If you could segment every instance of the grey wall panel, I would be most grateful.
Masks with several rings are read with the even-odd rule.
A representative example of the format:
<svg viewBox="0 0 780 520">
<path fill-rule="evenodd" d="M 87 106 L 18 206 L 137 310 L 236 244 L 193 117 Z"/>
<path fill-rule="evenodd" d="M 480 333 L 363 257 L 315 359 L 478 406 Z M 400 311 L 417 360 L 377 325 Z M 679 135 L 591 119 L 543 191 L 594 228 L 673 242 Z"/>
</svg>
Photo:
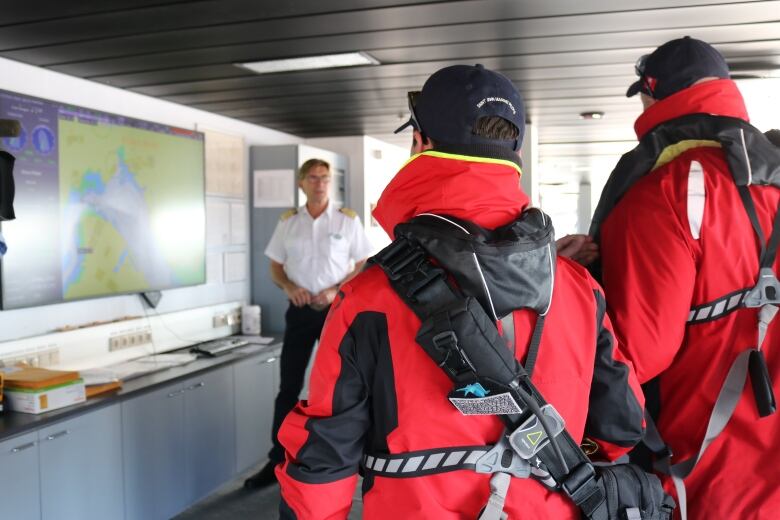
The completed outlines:
<svg viewBox="0 0 780 520">
<path fill-rule="evenodd" d="M 275 229 L 280 217 L 288 208 L 254 208 L 254 190 L 252 189 L 250 245 L 251 249 L 251 283 L 252 303 L 260 305 L 262 309 L 262 330 L 264 334 L 273 333 L 280 333 L 284 331 L 284 313 L 287 307 L 287 300 L 283 292 L 273 284 L 269 276 L 270 260 L 265 256 L 264 251 Z M 288 146 L 254 147 L 250 148 L 250 186 L 253 186 L 252 172 L 256 170 L 285 169 L 294 169 L 297 164 L 297 145 Z M 289 182 L 294 185 L 295 180 L 293 176 Z"/>
<path fill-rule="evenodd" d="M 262 307 L 262 329 L 264 333 L 280 333 L 284 331 L 284 315 L 289 303 L 283 291 L 274 285 L 270 278 L 270 260 L 265 256 L 264 251 L 275 229 L 280 217 L 288 208 L 256 208 L 254 202 L 254 190 L 252 189 L 251 247 L 252 301 Z M 250 148 L 250 175 L 256 170 L 266 170 L 283 169 L 290 170 L 290 182 L 295 192 L 295 207 L 305 204 L 305 197 L 298 188 L 294 173 L 302 163 L 311 158 L 320 158 L 329 162 L 332 168 L 331 201 L 338 207 L 348 205 L 349 197 L 346 188 L 348 184 L 349 163 L 347 158 L 326 150 L 304 145 L 286 145 L 282 146 L 258 146 Z"/>
</svg>

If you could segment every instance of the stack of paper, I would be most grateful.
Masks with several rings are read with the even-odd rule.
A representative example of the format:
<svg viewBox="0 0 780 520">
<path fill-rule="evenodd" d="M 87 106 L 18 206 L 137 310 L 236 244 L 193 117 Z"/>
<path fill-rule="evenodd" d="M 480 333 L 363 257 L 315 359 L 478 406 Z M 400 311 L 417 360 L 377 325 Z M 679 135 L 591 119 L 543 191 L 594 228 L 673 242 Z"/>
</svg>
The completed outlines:
<svg viewBox="0 0 780 520">
<path fill-rule="evenodd" d="M 86 386 L 86 392 L 87 398 L 91 398 L 100 395 L 116 390 L 121 389 L 122 383 L 117 377 L 115 372 L 104 368 L 92 368 L 80 372 Z"/>
<path fill-rule="evenodd" d="M 74 371 L 60 371 L 20 365 L 12 367 L 5 367 L 1 369 L 5 379 L 5 387 L 4 392 L 6 404 L 10 410 L 36 414 L 60 408 L 81 402 L 86 401 L 85 387 L 84 382 L 79 373 Z"/>
</svg>

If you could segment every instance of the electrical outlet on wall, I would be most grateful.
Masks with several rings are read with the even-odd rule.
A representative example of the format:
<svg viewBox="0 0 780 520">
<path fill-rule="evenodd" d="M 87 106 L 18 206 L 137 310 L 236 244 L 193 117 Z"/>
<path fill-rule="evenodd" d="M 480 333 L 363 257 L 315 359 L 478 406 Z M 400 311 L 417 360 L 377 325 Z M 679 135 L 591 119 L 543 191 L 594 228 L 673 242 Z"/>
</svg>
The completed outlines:
<svg viewBox="0 0 780 520">
<path fill-rule="evenodd" d="M 235 311 L 228 314 L 227 315 L 227 325 L 237 325 L 241 323 L 241 315 L 240 311 Z"/>
<path fill-rule="evenodd" d="M 24 353 L 18 353 L 14 355 L 3 358 L 0 362 L 0 366 L 12 366 L 20 363 L 24 363 L 33 366 L 47 366 L 59 364 L 60 359 L 59 348 L 52 345 L 37 346 L 35 351 Z"/>
<path fill-rule="evenodd" d="M 229 314 L 216 314 L 213 318 L 213 328 L 218 328 L 227 326 L 229 323 Z"/>
<path fill-rule="evenodd" d="M 139 330 L 131 332 L 121 333 L 109 337 L 108 346 L 110 352 L 126 348 L 135 347 L 153 342 L 151 330 L 147 329 L 145 330 Z"/>
</svg>

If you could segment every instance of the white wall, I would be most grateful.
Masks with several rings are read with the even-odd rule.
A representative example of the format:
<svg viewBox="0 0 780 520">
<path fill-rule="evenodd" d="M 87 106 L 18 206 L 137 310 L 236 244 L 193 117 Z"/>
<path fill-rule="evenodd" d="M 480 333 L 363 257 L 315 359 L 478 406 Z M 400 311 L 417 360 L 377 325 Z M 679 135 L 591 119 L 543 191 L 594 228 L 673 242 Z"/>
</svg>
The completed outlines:
<svg viewBox="0 0 780 520">
<path fill-rule="evenodd" d="M 365 208 L 367 215 L 365 222 L 368 236 L 377 251 L 381 249 L 390 243 L 389 237 L 379 225 L 373 222 L 370 216 L 370 210 L 376 203 L 385 187 L 409 158 L 410 153 L 408 149 L 402 148 L 371 137 L 366 137 L 364 151 L 364 180 Z"/>
<path fill-rule="evenodd" d="M 243 136 L 247 145 L 267 145 L 303 142 L 299 137 L 120 89 L 0 58 L 0 89 L 11 91 L 179 127 L 200 130 L 207 129 L 235 135 Z M 137 295 L 130 295 L 9 311 L 0 311 L 0 342 L 43 334 L 60 327 L 117 319 L 121 317 L 144 315 L 144 310 Z M 212 283 L 195 287 L 164 291 L 158 311 L 164 313 L 222 303 L 247 301 L 249 297 L 249 276 L 246 280 L 230 283 Z M 248 204 L 248 193 L 241 199 L 226 199 L 218 197 L 208 197 L 211 206 L 223 206 L 228 203 Z M 220 247 L 219 251 L 247 250 L 246 246 Z M 213 259 L 214 244 L 207 243 L 207 256 Z M 209 265 L 207 271 L 213 272 L 222 266 Z M 14 243 L 9 244 L 9 254 L 13 254 Z M 207 213 L 207 220 L 211 221 L 213 216 Z M 186 335 L 187 331 L 175 331 Z"/>
<path fill-rule="evenodd" d="M 740 80 L 737 81 L 738 86 L 745 100 L 746 105 L 752 124 L 763 131 L 780 128 L 780 78 L 761 78 L 763 79 Z"/>
<path fill-rule="evenodd" d="M 348 136 L 344 137 L 312 138 L 306 140 L 307 144 L 348 156 L 350 165 L 350 171 L 348 188 L 349 204 L 358 214 L 374 247 L 376 252 L 389 243 L 389 238 L 382 228 L 372 223 L 371 216 L 371 206 L 375 204 L 385 187 L 409 157 L 409 150 L 369 136 Z"/>
</svg>

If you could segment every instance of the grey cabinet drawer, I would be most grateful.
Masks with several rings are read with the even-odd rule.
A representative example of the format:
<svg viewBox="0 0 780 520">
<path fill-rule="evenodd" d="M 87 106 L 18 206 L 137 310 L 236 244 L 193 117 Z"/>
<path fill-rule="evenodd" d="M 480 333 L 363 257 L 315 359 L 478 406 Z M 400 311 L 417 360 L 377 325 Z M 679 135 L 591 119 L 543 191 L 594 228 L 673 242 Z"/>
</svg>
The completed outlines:
<svg viewBox="0 0 780 520">
<path fill-rule="evenodd" d="M 3 518 L 18 520 L 41 520 L 40 504 L 38 435 L 36 431 L 24 435 L 18 436 L 0 443 L 0 508 Z"/>
<path fill-rule="evenodd" d="M 41 506 L 43 520 L 72 520 L 122 518 L 124 514 L 120 406 L 116 404 L 39 430 Z"/>
<path fill-rule="evenodd" d="M 189 503 L 194 502 L 202 498 L 230 479 L 235 471 L 235 429 L 233 367 L 224 367 L 188 380 L 183 384 L 185 410 L 184 414 L 185 462 L 183 480 L 187 483 Z"/>
<path fill-rule="evenodd" d="M 236 460 L 237 471 L 242 472 L 265 458 L 271 447 L 271 433 L 274 402 L 278 388 L 278 371 L 279 361 L 278 354 L 245 360 L 235 365 Z"/>
<path fill-rule="evenodd" d="M 188 506 L 187 489 L 183 476 L 185 464 L 184 431 L 184 388 L 180 382 L 126 401 L 122 403 L 122 427 L 125 504 L 126 520 L 167 520 Z"/>
</svg>

